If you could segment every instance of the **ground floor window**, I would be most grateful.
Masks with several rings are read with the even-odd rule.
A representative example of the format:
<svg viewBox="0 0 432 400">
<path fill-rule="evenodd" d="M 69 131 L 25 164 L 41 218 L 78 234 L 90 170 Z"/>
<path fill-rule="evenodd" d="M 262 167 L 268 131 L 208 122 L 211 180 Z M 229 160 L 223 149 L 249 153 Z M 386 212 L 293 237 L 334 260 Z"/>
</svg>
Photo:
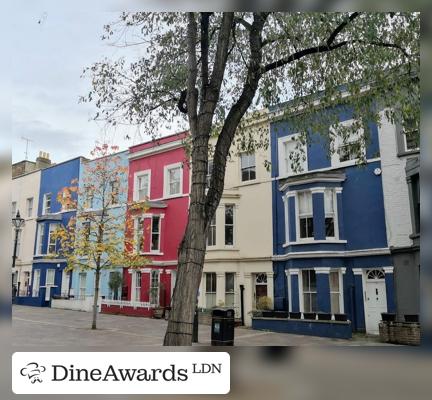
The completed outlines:
<svg viewBox="0 0 432 400">
<path fill-rule="evenodd" d="M 314 270 L 302 270 L 302 279 L 303 301 L 303 312 L 317 312 L 317 293 L 316 278 L 316 274 Z"/>
<path fill-rule="evenodd" d="M 55 269 L 47 269 L 46 276 L 46 286 L 50 286 L 54 285 L 55 279 Z"/>
<path fill-rule="evenodd" d="M 79 298 L 80 300 L 84 300 L 86 296 L 86 287 L 87 273 L 83 272 L 82 272 L 80 273 L 79 274 Z"/>
<path fill-rule="evenodd" d="M 160 275 L 158 270 L 151 270 L 150 294 L 150 303 L 154 305 L 159 305 L 159 289 Z"/>
<path fill-rule="evenodd" d="M 135 301 L 141 301 L 141 284 L 142 278 L 141 271 L 136 271 L 135 274 L 135 293 L 134 297 Z"/>
<path fill-rule="evenodd" d="M 34 270 L 33 283 L 33 297 L 37 297 L 39 296 L 40 282 L 40 269 L 36 269 Z"/>
<path fill-rule="evenodd" d="M 268 295 L 267 290 L 267 274 L 265 273 L 259 273 L 255 275 L 255 305 L 256 309 L 261 309 L 267 305 L 263 304 Z"/>
<path fill-rule="evenodd" d="M 341 313 L 341 297 L 340 276 L 340 272 L 337 270 L 331 270 L 329 274 L 330 297 L 331 305 L 331 314 L 337 314 Z"/>
<path fill-rule="evenodd" d="M 226 273 L 225 276 L 225 306 L 228 307 L 234 307 L 235 297 L 234 293 L 235 291 L 235 273 Z"/>
<path fill-rule="evenodd" d="M 216 273 L 206 273 L 205 276 L 205 282 L 206 304 L 206 308 L 208 309 L 213 308 L 216 304 Z"/>
</svg>

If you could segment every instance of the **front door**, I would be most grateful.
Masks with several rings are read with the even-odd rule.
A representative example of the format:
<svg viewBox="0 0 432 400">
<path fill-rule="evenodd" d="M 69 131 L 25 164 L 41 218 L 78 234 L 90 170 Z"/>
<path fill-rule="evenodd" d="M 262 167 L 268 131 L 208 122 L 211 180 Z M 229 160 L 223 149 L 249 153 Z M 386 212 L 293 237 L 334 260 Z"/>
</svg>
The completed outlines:
<svg viewBox="0 0 432 400">
<path fill-rule="evenodd" d="M 372 334 L 379 334 L 379 323 L 381 319 L 381 313 L 387 312 L 386 288 L 385 281 L 385 276 L 383 270 L 368 270 L 366 273 L 365 302 L 365 312 L 366 332 Z"/>
<path fill-rule="evenodd" d="M 261 274 L 256 274 L 255 279 L 255 308 L 260 309 L 259 299 L 262 297 L 266 297 L 267 295 L 267 275 L 264 273 L 259 273 Z"/>
</svg>

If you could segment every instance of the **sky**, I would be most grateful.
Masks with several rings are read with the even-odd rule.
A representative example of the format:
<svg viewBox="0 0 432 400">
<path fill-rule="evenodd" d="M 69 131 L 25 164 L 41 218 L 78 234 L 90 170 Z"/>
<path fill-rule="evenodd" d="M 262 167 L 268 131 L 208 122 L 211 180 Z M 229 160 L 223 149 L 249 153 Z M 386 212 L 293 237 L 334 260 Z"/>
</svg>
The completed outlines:
<svg viewBox="0 0 432 400">
<path fill-rule="evenodd" d="M 78 102 L 79 96 L 87 94 L 91 86 L 89 79 L 80 77 L 84 68 L 105 57 L 113 59 L 123 56 L 131 60 L 138 55 L 139 49 L 114 47 L 101 40 L 104 24 L 115 21 L 120 12 L 85 8 L 86 12 L 55 8 L 40 2 L 37 6 L 27 1 L 28 6 L 20 14 L 20 18 L 12 18 L 9 48 L 11 56 L 10 62 L 11 80 L 6 86 L 6 91 L 10 96 L 11 105 L 10 116 L 6 115 L 7 111 L 3 108 L 0 115 L 2 121 L 10 120 L 12 135 L 3 135 L 2 146 L 11 146 L 13 163 L 25 159 L 26 142 L 23 138 L 28 138 L 28 160 L 35 160 L 40 151 L 49 152 L 52 162 L 60 162 L 80 155 L 88 157 L 96 141 L 106 139 L 120 146 L 122 150 L 132 145 L 149 139 L 143 132 L 131 127 L 112 128 L 107 130 L 103 123 L 92 121 L 95 110 L 93 104 L 83 104 Z M 132 140 L 124 139 L 127 133 Z"/>
</svg>

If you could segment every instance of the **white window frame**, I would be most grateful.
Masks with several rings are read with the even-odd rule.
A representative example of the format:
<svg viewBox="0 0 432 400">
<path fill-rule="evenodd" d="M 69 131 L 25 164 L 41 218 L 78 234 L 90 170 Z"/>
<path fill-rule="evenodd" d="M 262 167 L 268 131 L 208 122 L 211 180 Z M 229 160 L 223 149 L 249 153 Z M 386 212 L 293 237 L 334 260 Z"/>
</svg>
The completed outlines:
<svg viewBox="0 0 432 400">
<path fill-rule="evenodd" d="M 34 198 L 32 197 L 30 197 L 26 199 L 26 206 L 27 218 L 31 218 L 33 216 L 34 202 Z"/>
<path fill-rule="evenodd" d="M 134 218 L 134 253 L 137 254 L 143 254 L 144 252 L 143 246 L 144 244 L 144 218 L 141 216 L 139 216 Z M 139 246 L 140 241 L 142 241 L 142 246 Z"/>
<path fill-rule="evenodd" d="M 225 272 L 225 277 L 224 275 L 225 281 L 224 293 L 225 295 L 225 306 L 228 307 L 235 307 L 236 300 L 235 298 L 236 278 L 236 274 L 237 273 L 228 271 L 229 272 Z M 227 279 L 226 279 L 228 274 L 232 274 L 233 276 L 233 287 L 232 291 L 227 291 Z M 233 299 L 232 305 L 228 304 L 227 301 L 227 295 L 232 295 Z"/>
<path fill-rule="evenodd" d="M 150 283 L 149 288 L 150 286 L 149 300 L 150 304 L 158 306 L 160 302 L 160 271 L 156 269 L 151 269 L 150 274 Z M 155 287 L 154 284 L 154 276 L 157 276 L 157 284 Z M 156 287 L 156 292 L 154 295 L 153 291 Z"/>
<path fill-rule="evenodd" d="M 85 209 L 90 210 L 94 209 L 94 205 L 95 189 L 94 191 L 93 185 L 86 185 L 84 189 L 85 193 L 84 192 L 85 198 Z"/>
<path fill-rule="evenodd" d="M 50 223 L 49 226 L 48 233 L 47 250 L 47 254 L 56 254 L 57 241 L 55 238 L 54 244 L 54 248 L 55 246 L 54 252 L 50 252 L 50 245 L 52 245 L 51 240 L 51 235 L 59 225 L 59 223 Z M 55 227 L 53 230 L 50 228 Z"/>
<path fill-rule="evenodd" d="M 85 272 L 80 272 L 78 276 L 78 281 L 79 279 L 78 286 L 78 291 L 79 299 L 83 300 L 86 298 L 87 282 L 87 273 Z M 84 280 L 83 278 L 84 276 Z M 83 284 L 84 282 L 84 286 Z"/>
<path fill-rule="evenodd" d="M 217 227 L 216 220 L 217 222 L 216 216 L 217 212 L 215 212 L 211 221 L 210 222 L 207 238 L 207 247 L 215 247 L 217 244 Z M 210 243 L 209 239 L 211 238 L 213 239 Z"/>
<path fill-rule="evenodd" d="M 333 132 L 335 139 L 334 147 L 334 151 L 331 157 L 331 166 L 332 168 L 336 167 L 354 165 L 358 162 L 358 158 L 348 160 L 344 161 L 340 161 L 340 157 L 339 152 L 340 147 L 356 142 L 361 139 L 362 143 L 362 152 L 365 157 L 366 153 L 366 149 L 364 141 L 364 133 L 363 129 L 362 129 L 349 137 L 346 143 L 342 143 L 342 138 L 334 132 L 334 128 L 330 128 Z M 348 119 L 350 120 L 340 121 L 339 125 L 349 126 L 354 123 L 354 119 Z"/>
<path fill-rule="evenodd" d="M 160 253 L 161 251 L 161 224 L 162 216 L 159 214 L 153 214 L 151 218 L 150 240 L 150 252 L 153 253 Z M 158 246 L 157 250 L 152 248 L 153 242 L 153 233 L 154 235 L 153 229 L 153 225 L 155 217 L 159 218 L 158 219 L 158 233 L 157 231 L 158 239 Z"/>
<path fill-rule="evenodd" d="M 251 182 L 255 182 L 257 179 L 257 169 L 256 152 L 250 152 L 252 153 L 246 152 L 244 152 L 239 155 L 240 169 L 240 182 L 246 184 Z M 255 176 L 255 178 L 251 179 L 243 180 L 243 169 L 248 169 L 250 168 L 254 168 Z M 253 156 L 254 163 L 253 167 L 249 165 L 249 166 L 243 168 L 242 162 L 243 158 L 242 157 L 244 156 Z"/>
<path fill-rule="evenodd" d="M 298 140 L 299 136 L 300 138 L 300 133 L 296 133 L 291 135 L 278 138 L 278 155 L 279 177 L 284 177 L 298 175 L 303 173 L 308 172 L 308 157 L 307 146 L 301 145 L 303 148 L 303 153 L 305 157 L 301 171 L 295 172 L 291 170 L 291 165 L 287 170 L 287 162 L 288 162 L 286 153 L 285 148 L 286 143 L 295 143 L 297 146 Z"/>
<path fill-rule="evenodd" d="M 33 276 L 32 293 L 32 297 L 37 297 L 39 296 L 40 286 L 40 282 L 41 270 L 39 269 L 34 269 Z"/>
<path fill-rule="evenodd" d="M 151 171 L 149 168 L 148 170 L 140 171 L 135 173 L 134 176 L 134 183 L 133 200 L 136 201 L 142 201 L 146 199 L 140 199 L 139 196 L 139 179 L 142 177 L 147 176 L 148 178 L 148 187 L 147 194 L 144 196 L 150 198 L 150 194 L 151 190 L 150 191 L 151 185 Z"/>
<path fill-rule="evenodd" d="M 47 253 L 43 253 L 43 242 L 45 234 L 45 224 L 43 223 L 38 223 L 37 230 L 36 250 L 35 255 L 42 255 Z"/>
<path fill-rule="evenodd" d="M 17 202 L 15 201 L 13 201 L 11 205 L 12 218 L 15 218 L 16 217 L 17 209 Z"/>
<path fill-rule="evenodd" d="M 235 231 L 236 221 L 236 205 L 232 203 L 225 203 L 224 206 L 224 246 L 230 248 L 234 247 L 236 243 L 236 235 Z M 233 237 L 232 244 L 227 244 L 226 239 L 226 227 L 228 226 L 232 226 L 232 232 Z M 232 217 L 233 219 L 232 224 L 226 224 L 226 211 L 228 207 L 231 207 L 233 211 L 233 215 Z"/>
<path fill-rule="evenodd" d="M 52 194 L 52 193 L 48 192 L 50 193 L 45 193 L 43 196 L 43 206 L 42 215 L 46 215 L 46 214 L 51 212 Z M 50 204 L 48 208 L 47 206 L 47 200 L 49 196 L 49 202 Z"/>
<path fill-rule="evenodd" d="M 170 198 L 179 197 L 183 195 L 183 166 L 181 162 L 180 162 L 164 166 L 164 198 Z M 179 192 L 174 194 L 170 194 L 170 189 L 169 172 L 174 169 L 180 169 L 180 175 L 179 173 L 180 178 L 179 183 Z"/>
<path fill-rule="evenodd" d="M 55 284 L 55 271 L 57 271 L 53 268 L 50 268 L 46 270 L 46 274 L 45 285 L 46 287 L 50 286 L 54 286 Z M 51 277 L 52 275 L 52 280 L 48 281 L 49 276 Z"/>
<path fill-rule="evenodd" d="M 204 273 L 204 279 L 205 299 L 205 306 L 208 310 L 208 308 L 213 308 L 217 303 L 216 304 L 217 298 L 216 300 L 217 286 L 217 276 L 216 272 L 209 272 L 211 271 Z M 214 291 L 209 291 L 207 287 L 207 275 L 212 275 L 215 279 L 211 279 L 212 287 L 214 282 Z M 210 306 L 208 304 L 207 300 L 209 296 L 207 295 L 212 295 L 212 299 L 214 296 L 214 305 Z"/>
<path fill-rule="evenodd" d="M 404 148 L 405 152 L 415 152 L 420 150 L 420 148 L 419 146 L 411 149 L 408 148 L 407 138 L 406 136 L 409 131 L 402 130 L 403 140 L 404 144 Z"/>
<path fill-rule="evenodd" d="M 308 192 L 310 195 L 311 199 L 312 207 L 311 206 L 312 213 L 311 215 L 313 220 L 313 194 L 311 190 L 304 190 L 296 192 L 295 197 L 295 203 L 296 225 L 296 237 L 298 242 L 310 242 L 314 241 L 314 236 L 310 237 L 301 238 L 300 233 L 300 221 L 299 200 L 299 194 L 301 193 Z M 316 227 L 314 225 L 314 232 L 315 234 L 315 229 Z"/>
<path fill-rule="evenodd" d="M 140 270 L 136 270 L 134 274 L 134 301 L 139 302 L 141 301 L 141 297 L 142 279 L 142 273 Z"/>
<path fill-rule="evenodd" d="M 307 312 L 316 312 L 319 310 L 313 311 L 305 311 L 304 306 L 304 301 L 303 280 L 303 271 L 313 271 L 315 274 L 315 278 L 317 282 L 317 275 L 318 275 L 314 268 L 301 268 L 303 269 L 299 269 L 298 279 L 299 293 L 299 300 L 300 312 L 304 313 Z M 317 303 L 317 309 L 318 307 L 318 289 L 316 286 L 315 292 L 310 291 L 306 293 L 315 293 L 316 295 Z"/>
<path fill-rule="evenodd" d="M 331 305 L 331 294 L 334 293 L 339 293 L 339 314 L 343 314 L 344 312 L 344 306 L 343 285 L 343 274 L 340 268 L 336 269 L 330 269 L 329 275 L 329 279 L 330 281 L 330 274 L 333 273 L 337 273 L 338 277 L 339 291 L 337 292 L 331 290 L 330 282 L 329 281 L 330 296 L 330 307 Z M 333 311 L 332 314 L 334 314 Z"/>
<path fill-rule="evenodd" d="M 333 240 L 339 240 L 339 236 L 338 217 L 337 196 L 337 192 L 336 188 L 325 188 L 325 191 L 332 191 L 333 203 L 333 208 L 334 232 L 334 236 L 330 237 L 326 236 L 326 240 L 332 241 Z M 327 217 L 327 213 L 325 209 L 325 192 L 324 193 L 324 217 L 325 218 Z M 325 219 L 324 219 L 324 223 L 325 225 Z M 324 225 L 324 230 L 325 230 L 325 226 Z"/>
</svg>

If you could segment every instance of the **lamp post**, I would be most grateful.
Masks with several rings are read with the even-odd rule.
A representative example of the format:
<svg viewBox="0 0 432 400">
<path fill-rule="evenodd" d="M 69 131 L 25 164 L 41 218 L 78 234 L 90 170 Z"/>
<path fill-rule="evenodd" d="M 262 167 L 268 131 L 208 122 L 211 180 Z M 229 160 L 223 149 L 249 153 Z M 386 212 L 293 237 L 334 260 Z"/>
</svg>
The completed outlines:
<svg viewBox="0 0 432 400">
<path fill-rule="evenodd" d="M 15 229 L 15 235 L 14 248 L 12 266 L 14 270 L 15 266 L 17 255 L 17 250 L 18 236 L 21 229 L 24 225 L 25 221 L 20 215 L 19 211 L 18 210 L 16 216 L 12 219 L 12 223 Z M 20 274 L 18 274 L 17 291 L 17 292 L 19 296 L 20 286 Z"/>
</svg>

